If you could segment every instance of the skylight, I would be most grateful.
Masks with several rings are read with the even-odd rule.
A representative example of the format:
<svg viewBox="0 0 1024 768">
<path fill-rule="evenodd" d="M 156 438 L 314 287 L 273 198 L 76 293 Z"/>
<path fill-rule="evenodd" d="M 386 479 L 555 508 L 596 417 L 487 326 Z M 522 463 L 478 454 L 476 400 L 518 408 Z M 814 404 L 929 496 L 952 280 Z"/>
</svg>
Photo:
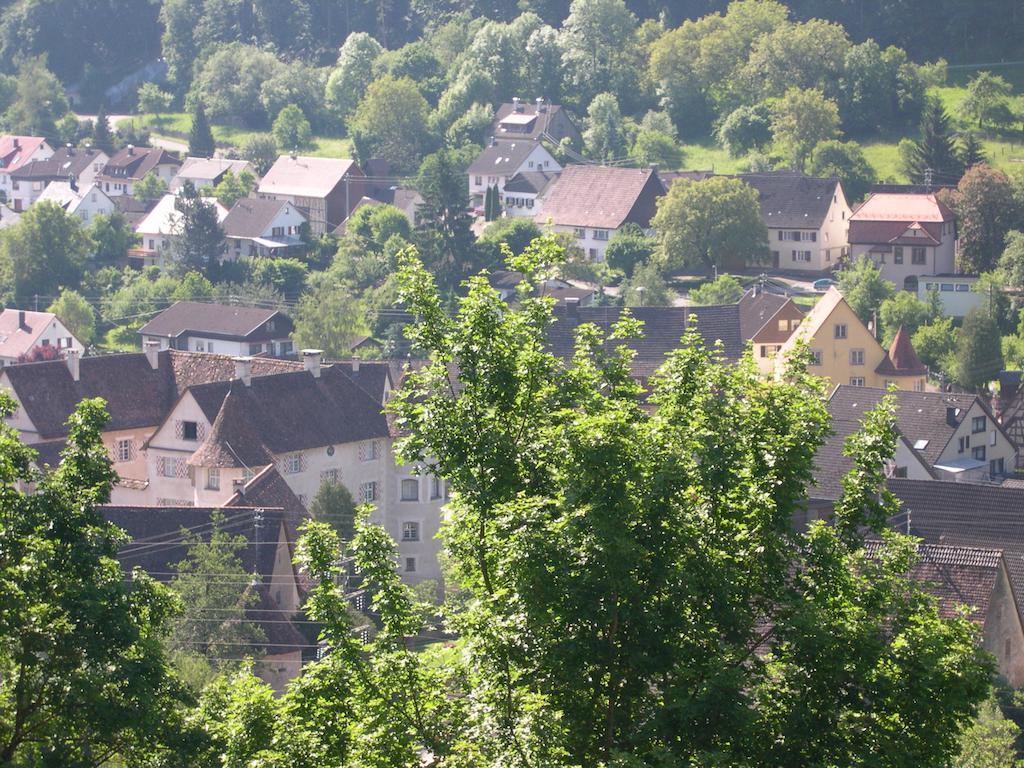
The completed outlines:
<svg viewBox="0 0 1024 768">
<path fill-rule="evenodd" d="M 930 440 L 924 439 L 920 439 L 915 442 L 913 446 L 915 450 L 922 450 L 926 448 Z"/>
</svg>

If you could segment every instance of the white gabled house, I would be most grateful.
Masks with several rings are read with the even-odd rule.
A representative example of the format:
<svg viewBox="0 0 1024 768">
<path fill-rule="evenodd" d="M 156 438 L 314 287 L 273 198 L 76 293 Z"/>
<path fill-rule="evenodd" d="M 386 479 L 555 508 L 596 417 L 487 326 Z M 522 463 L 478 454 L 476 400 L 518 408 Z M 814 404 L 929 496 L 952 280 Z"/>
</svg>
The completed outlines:
<svg viewBox="0 0 1024 768">
<path fill-rule="evenodd" d="M 487 189 L 496 186 L 499 193 L 499 200 L 504 204 L 506 183 L 518 174 L 542 171 L 550 173 L 557 173 L 563 168 L 539 141 L 492 139 L 487 147 L 483 149 L 468 169 L 471 204 L 475 207 L 483 206 Z"/>
</svg>

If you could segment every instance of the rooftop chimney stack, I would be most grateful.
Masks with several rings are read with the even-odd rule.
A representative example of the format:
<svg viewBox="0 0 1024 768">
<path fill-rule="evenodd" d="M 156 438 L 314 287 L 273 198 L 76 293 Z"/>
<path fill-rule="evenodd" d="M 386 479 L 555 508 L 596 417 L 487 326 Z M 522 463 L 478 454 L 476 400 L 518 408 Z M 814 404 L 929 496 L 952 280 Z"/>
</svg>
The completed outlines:
<svg viewBox="0 0 1024 768">
<path fill-rule="evenodd" d="M 946 421 L 948 425 L 954 427 L 958 426 L 957 417 L 959 409 L 955 407 L 951 406 L 946 406 Z"/>
<path fill-rule="evenodd" d="M 351 362 L 351 369 L 353 373 L 358 373 L 360 368 L 360 361 L 358 358 L 354 358 Z"/>
<path fill-rule="evenodd" d="M 126 148 L 128 157 L 129 156 L 134 156 L 134 149 L 135 149 L 134 145 L 130 144 L 128 144 Z"/>
<path fill-rule="evenodd" d="M 78 382 L 80 379 L 80 351 L 78 350 L 69 348 L 66 352 L 66 362 L 73 381 Z"/>
<path fill-rule="evenodd" d="M 67 153 L 70 157 L 74 155 L 74 145 L 70 142 L 69 141 L 66 145 Z"/>
<path fill-rule="evenodd" d="M 19 310 L 18 323 L 19 321 L 19 329 L 23 330 L 27 330 L 28 328 L 26 320 L 26 310 Z"/>
<path fill-rule="evenodd" d="M 233 357 L 235 368 L 235 377 L 243 383 L 247 387 L 251 386 L 252 370 L 252 357 L 247 356 Z"/>
<path fill-rule="evenodd" d="M 18 149 L 20 146 L 20 141 L 18 137 L 13 137 L 12 142 L 13 148 Z"/>
<path fill-rule="evenodd" d="M 571 317 L 577 317 L 580 301 L 579 297 L 568 297 L 565 299 L 565 303 L 567 310 L 567 314 Z"/>
<path fill-rule="evenodd" d="M 523 106 L 519 97 L 513 97 L 513 106 L 514 112 L 519 113 L 523 111 Z"/>
<path fill-rule="evenodd" d="M 543 97 L 536 97 L 536 111 L 539 113 L 543 113 L 547 111 L 547 108 L 545 100 Z"/>
<path fill-rule="evenodd" d="M 313 378 L 320 378 L 321 372 L 322 350 L 316 349 L 303 349 L 302 353 L 305 369 L 312 374 Z"/>
<path fill-rule="evenodd" d="M 158 369 L 159 361 L 160 341 L 148 340 L 144 342 L 144 350 L 146 357 L 151 369 L 155 370 Z"/>
</svg>

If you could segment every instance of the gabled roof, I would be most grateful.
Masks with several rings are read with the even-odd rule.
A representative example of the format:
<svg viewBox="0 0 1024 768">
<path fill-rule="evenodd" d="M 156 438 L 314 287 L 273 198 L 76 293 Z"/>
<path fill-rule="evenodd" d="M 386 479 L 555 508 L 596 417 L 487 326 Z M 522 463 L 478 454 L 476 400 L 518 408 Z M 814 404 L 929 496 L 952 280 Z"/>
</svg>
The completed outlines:
<svg viewBox="0 0 1024 768">
<path fill-rule="evenodd" d="M 238 200 L 223 220 L 222 227 L 226 236 L 236 238 L 254 238 L 261 237 L 271 226 L 274 220 L 283 209 L 290 208 L 296 210 L 289 201 L 282 200 L 250 197 Z M 307 218 L 299 212 L 303 219 Z"/>
<path fill-rule="evenodd" d="M 110 416 L 108 430 L 154 427 L 160 424 L 187 388 L 194 385 L 216 381 L 227 381 L 235 377 L 235 365 L 231 357 L 212 354 L 165 350 L 156 354 L 157 368 L 152 368 L 145 353 L 133 353 L 82 357 L 79 364 L 80 378 L 75 382 L 65 361 L 48 361 L 10 366 L 0 371 L 0 382 L 6 382 L 13 390 L 23 409 L 43 440 L 65 436 L 67 432 L 65 422 L 80 401 L 87 398 L 103 397 Z M 258 377 L 269 373 L 302 369 L 302 363 L 255 357 L 252 362 L 253 377 Z"/>
<path fill-rule="evenodd" d="M 768 227 L 778 228 L 819 229 L 825 221 L 834 196 L 841 194 L 841 186 L 837 178 L 810 177 L 798 172 L 786 171 L 773 171 L 763 173 L 741 174 L 737 177 L 754 188 L 758 193 L 763 219 Z"/>
<path fill-rule="evenodd" d="M 31 160 L 32 155 L 46 142 L 43 137 L 5 135 L 0 138 L 0 169 L 9 173 L 15 171 Z"/>
<path fill-rule="evenodd" d="M 175 179 L 171 186 L 176 189 L 186 180 L 202 183 L 215 183 L 230 170 L 235 176 L 244 171 L 253 172 L 252 164 L 246 160 L 238 159 L 190 157 L 186 157 L 178 171 Z"/>
<path fill-rule="evenodd" d="M 921 362 L 912 345 L 909 333 L 902 324 L 897 331 L 886 356 L 876 369 L 877 374 L 892 376 L 921 376 L 927 374 L 927 367 Z"/>
<path fill-rule="evenodd" d="M 68 181 L 54 181 L 49 183 L 40 195 L 36 202 L 42 202 L 47 201 L 52 202 L 60 206 L 65 210 L 72 213 L 77 209 L 79 205 L 93 193 L 102 195 L 109 203 L 113 204 L 109 197 L 95 184 L 90 184 L 73 189 Z"/>
<path fill-rule="evenodd" d="M 740 320 L 738 304 L 689 307 L 633 307 L 628 310 L 637 319 L 643 322 L 643 338 L 608 343 L 610 349 L 623 343 L 637 352 L 633 365 L 634 376 L 648 378 L 665 362 L 666 355 L 679 348 L 690 317 L 695 316 L 697 329 L 709 350 L 720 340 L 723 345 L 723 356 L 729 360 L 738 360 L 744 352 L 744 344 L 740 332 Z M 589 322 L 607 333 L 624 311 L 619 307 L 582 307 L 561 305 L 554 308 L 555 321 L 550 330 L 548 340 L 553 354 L 566 359 L 573 355 L 577 326 Z"/>
<path fill-rule="evenodd" d="M 289 335 L 292 325 L 290 320 L 277 309 L 185 301 L 178 301 L 154 317 L 139 330 L 139 335 L 175 338 L 187 333 L 204 333 L 249 339 L 273 339 Z M 265 329 L 267 321 L 282 319 L 282 327 L 270 332 Z"/>
<path fill-rule="evenodd" d="M 848 239 L 851 244 L 912 244 L 932 245 L 942 241 L 942 224 L 955 222 L 955 214 L 933 194 L 913 194 L 873 193 L 851 214 Z M 922 232 L 922 238 L 903 237 L 912 225 Z"/>
<path fill-rule="evenodd" d="M 627 222 L 635 222 L 646 229 L 656 210 L 656 198 L 664 194 L 664 187 L 654 169 L 636 169 L 587 165 L 570 165 L 563 169 L 558 179 L 551 187 L 546 202 L 534 217 L 535 222 L 542 225 L 550 220 L 554 225 L 615 229 Z"/>
<path fill-rule="evenodd" d="M 187 461 L 188 465 L 210 468 L 251 468 L 274 464 L 273 459 L 264 447 L 245 412 L 245 394 L 238 389 L 245 386 L 239 380 L 231 383 L 217 416 L 203 442 Z"/>
<path fill-rule="evenodd" d="M 363 176 L 353 159 L 326 158 L 283 155 L 278 158 L 259 184 L 258 191 L 262 194 L 275 194 L 316 198 L 325 198 L 333 191 L 346 175 Z"/>
<path fill-rule="evenodd" d="M 42 179 L 55 180 L 65 180 L 69 177 L 77 178 L 95 163 L 104 161 L 107 157 L 105 153 L 95 148 L 89 148 L 61 147 L 49 158 L 45 160 L 35 160 L 25 164 L 11 174 L 12 178 L 23 180 Z"/>
<path fill-rule="evenodd" d="M 484 174 L 509 175 L 514 173 L 520 169 L 531 153 L 542 146 L 539 141 L 532 141 L 525 139 L 505 139 L 493 141 L 479 153 L 468 169 L 468 174 Z"/>
<path fill-rule="evenodd" d="M 547 129 L 555 115 L 564 111 L 561 105 L 549 104 L 545 102 L 540 112 L 535 102 L 521 101 L 517 105 L 511 102 L 501 104 L 497 111 L 490 133 L 499 138 L 507 138 L 518 137 L 535 139 L 540 137 Z M 503 130 L 502 123 L 519 129 L 514 134 Z"/>
<path fill-rule="evenodd" d="M 504 193 L 520 193 L 540 195 L 559 177 L 559 171 L 526 171 L 517 173 L 504 184 Z"/>
<path fill-rule="evenodd" d="M 181 161 L 174 155 L 161 148 L 126 147 L 113 155 L 109 160 L 98 178 L 106 180 L 120 182 L 126 180 L 137 181 L 142 179 L 148 173 L 161 165 L 180 165 Z"/>
<path fill-rule="evenodd" d="M 258 472 L 241 488 L 237 490 L 229 501 L 225 503 L 224 507 L 269 507 L 282 509 L 286 515 L 286 525 L 291 526 L 296 524 L 307 517 L 307 511 L 300 501 L 274 466 L 270 464 Z"/>
<path fill-rule="evenodd" d="M 920 446 L 916 449 L 930 466 L 934 466 L 971 408 L 978 402 L 992 423 L 992 427 L 999 428 L 983 401 L 975 395 L 932 392 L 911 392 L 902 390 L 893 393 L 896 403 L 896 426 L 910 445 Z M 880 403 L 887 393 L 882 389 L 855 386 L 840 384 L 829 399 L 829 409 L 834 419 L 860 421 L 866 412 Z"/>
<path fill-rule="evenodd" d="M 171 194 L 165 194 L 159 201 L 139 223 L 136 227 L 136 232 L 144 234 L 174 235 L 177 231 L 178 223 L 181 215 L 176 205 L 179 198 Z M 202 198 L 203 202 L 214 207 L 217 215 L 218 224 L 223 222 L 228 213 L 227 209 L 214 198 Z"/>
<path fill-rule="evenodd" d="M 37 344 L 40 337 L 57 319 L 53 313 L 11 309 L 0 309 L 0 357 L 9 358 L 16 358 L 22 354 L 29 352 Z"/>
<path fill-rule="evenodd" d="M 791 300 L 790 298 L 767 292 L 757 287 L 747 290 L 738 302 L 740 314 L 740 330 L 742 338 L 746 341 L 752 339 Z"/>
<path fill-rule="evenodd" d="M 806 315 L 799 327 L 782 346 L 781 350 L 783 354 L 788 353 L 801 340 L 808 341 L 814 337 L 825 325 L 834 312 L 842 305 L 846 306 L 853 321 L 859 323 L 860 321 L 846 303 L 844 298 L 836 286 L 831 286 Z"/>
<path fill-rule="evenodd" d="M 991 485 L 929 480 L 889 479 L 886 484 L 899 500 L 902 512 L 889 521 L 894 529 L 922 538 L 927 543 L 998 550 L 1002 550 L 1015 595 L 1024 595 L 1024 489 Z"/>
</svg>

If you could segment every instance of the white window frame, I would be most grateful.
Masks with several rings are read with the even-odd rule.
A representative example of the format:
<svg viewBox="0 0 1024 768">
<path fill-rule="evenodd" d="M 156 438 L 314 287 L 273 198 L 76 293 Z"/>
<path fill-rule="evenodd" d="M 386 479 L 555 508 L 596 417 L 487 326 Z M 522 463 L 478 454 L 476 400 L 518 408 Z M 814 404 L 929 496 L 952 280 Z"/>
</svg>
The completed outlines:
<svg viewBox="0 0 1024 768">
<path fill-rule="evenodd" d="M 400 500 L 404 502 L 417 502 L 420 500 L 419 495 L 419 482 L 418 478 L 403 478 L 400 482 Z M 415 487 L 415 496 L 407 495 L 407 489 L 410 489 Z"/>
<path fill-rule="evenodd" d="M 212 467 L 207 469 L 206 490 L 220 490 L 220 468 Z"/>
<path fill-rule="evenodd" d="M 122 463 L 130 462 L 132 457 L 134 440 L 128 438 L 117 440 L 115 446 L 115 462 Z"/>
<path fill-rule="evenodd" d="M 403 521 L 401 531 L 401 542 L 420 542 L 420 523 L 417 521 Z"/>
</svg>

